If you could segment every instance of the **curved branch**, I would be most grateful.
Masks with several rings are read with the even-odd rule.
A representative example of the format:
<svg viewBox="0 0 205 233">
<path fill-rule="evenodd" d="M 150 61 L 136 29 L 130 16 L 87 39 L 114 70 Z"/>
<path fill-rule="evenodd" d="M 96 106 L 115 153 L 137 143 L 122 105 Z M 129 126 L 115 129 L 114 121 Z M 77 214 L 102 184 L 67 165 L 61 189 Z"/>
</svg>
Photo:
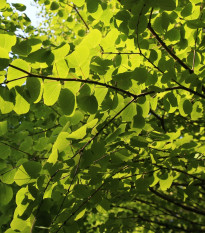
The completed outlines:
<svg viewBox="0 0 205 233">
<path fill-rule="evenodd" d="M 162 42 L 162 40 L 154 30 L 152 27 L 150 21 L 147 26 L 147 27 L 153 35 L 162 46 L 174 59 L 176 61 L 184 68 L 189 71 L 190 74 L 194 73 L 193 72 L 193 70 L 189 67 L 177 56 L 171 51 L 165 43 L 163 40 Z"/>
<path fill-rule="evenodd" d="M 186 87 L 182 85 L 175 81 L 179 86 L 175 87 L 166 88 L 159 91 L 150 91 L 142 93 L 138 95 L 135 94 L 120 88 L 104 83 L 98 82 L 99 81 L 88 80 L 73 78 L 67 78 L 49 77 L 46 76 L 33 74 L 29 72 L 10 64 L 9 66 L 15 69 L 25 73 L 28 75 L 23 77 L 7 81 L 2 83 L 3 84 L 7 84 L 14 81 L 19 80 L 23 78 L 32 78 L 34 77 L 43 79 L 47 80 L 60 81 L 71 81 L 85 83 L 93 84 L 109 88 L 119 92 L 121 92 L 129 96 L 134 98 L 138 98 L 144 96 L 153 94 L 165 92 L 179 89 L 184 90 L 201 97 L 205 99 L 205 95 L 202 94 Z"/>
<path fill-rule="evenodd" d="M 158 192 L 151 187 L 149 187 L 149 190 L 157 196 L 161 198 L 162 199 L 174 204 L 175 205 L 182 208 L 182 209 L 195 213 L 200 215 L 205 216 L 205 211 L 194 208 L 184 205 L 180 203 L 175 200 L 172 199 L 166 195 L 162 194 L 163 193 Z"/>
</svg>

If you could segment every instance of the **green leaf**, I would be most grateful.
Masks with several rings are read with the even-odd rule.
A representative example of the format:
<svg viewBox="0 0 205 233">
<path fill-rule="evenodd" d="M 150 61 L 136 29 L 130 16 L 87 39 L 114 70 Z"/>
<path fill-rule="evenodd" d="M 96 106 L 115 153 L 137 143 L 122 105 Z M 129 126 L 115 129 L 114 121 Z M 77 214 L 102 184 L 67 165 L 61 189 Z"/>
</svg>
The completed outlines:
<svg viewBox="0 0 205 233">
<path fill-rule="evenodd" d="M 186 114 L 190 114 L 192 111 L 192 105 L 190 101 L 189 100 L 185 100 L 183 103 L 183 109 L 185 113 Z"/>
<path fill-rule="evenodd" d="M 21 186 L 30 182 L 34 182 L 33 181 L 32 179 L 36 179 L 39 175 L 40 170 L 41 172 L 41 164 L 38 162 L 33 161 L 29 161 L 27 162 L 26 162 L 18 168 L 18 169 L 15 175 L 14 179 L 17 185 Z"/>
<path fill-rule="evenodd" d="M 80 7 L 84 4 L 85 0 L 74 0 L 72 1 L 76 6 Z"/>
<path fill-rule="evenodd" d="M 93 31 L 92 29 L 90 33 L 89 31 L 89 34 L 85 37 L 81 43 L 81 46 L 85 46 L 86 48 L 86 46 L 90 48 L 93 48 L 98 47 L 101 41 L 102 37 L 102 35 L 100 31 L 96 29 L 93 29 Z"/>
<path fill-rule="evenodd" d="M 81 184 L 77 184 L 77 186 L 76 184 L 73 190 L 73 195 L 78 198 L 81 198 L 88 197 L 90 193 L 86 186 Z"/>
<path fill-rule="evenodd" d="M 22 95 L 22 93 L 18 90 L 16 88 L 15 92 L 16 94 L 15 105 L 13 110 L 18 114 L 21 115 L 19 114 L 24 114 L 28 112 L 30 108 L 30 105 Z"/>
<path fill-rule="evenodd" d="M 1 9 L 5 8 L 6 4 L 6 0 L 0 0 L 0 9 Z"/>
<path fill-rule="evenodd" d="M 201 0 L 190 0 L 190 2 L 194 4 L 198 4 L 201 3 Z"/>
<path fill-rule="evenodd" d="M 60 82 L 53 80 L 55 81 L 50 80 L 46 80 L 45 82 L 44 80 L 44 90 L 43 94 L 44 102 L 46 105 L 50 106 L 54 105 L 57 101 L 59 97 L 61 89 L 61 86 Z"/>
<path fill-rule="evenodd" d="M 38 162 L 33 161 L 29 161 L 25 163 L 24 162 L 23 166 L 28 175 L 32 178 L 37 178 L 39 174 L 39 173 L 41 170 L 41 164 Z"/>
<path fill-rule="evenodd" d="M 67 136 L 67 139 L 75 139 L 76 140 L 84 138 L 86 135 L 86 126 L 83 126 L 81 127 Z"/>
<path fill-rule="evenodd" d="M 50 10 L 54 11 L 52 10 L 56 10 L 60 7 L 59 6 L 58 2 L 54 1 L 51 3 Z"/>
<path fill-rule="evenodd" d="M 0 109 L 2 114 L 4 114 L 8 113 L 12 111 L 14 107 L 14 101 L 13 94 L 9 92 L 9 90 L 7 88 L 3 87 L 1 88 L 0 89 Z"/>
<path fill-rule="evenodd" d="M 96 87 L 95 90 L 95 96 L 97 100 L 99 107 L 103 101 L 104 100 L 106 95 L 108 91 L 108 89 L 106 88 L 100 87 Z"/>
<path fill-rule="evenodd" d="M 26 73 L 16 69 L 17 68 L 9 67 L 8 69 L 7 80 L 12 82 L 7 84 L 8 88 L 11 89 L 11 88 L 16 86 L 20 86 L 25 83 L 26 78 L 22 78 L 28 75 Z M 30 72 L 30 68 L 29 64 L 25 61 L 21 59 L 16 59 L 10 64 L 16 67 L 24 70 L 28 72 Z M 20 78 L 21 78 L 23 79 L 17 80 Z M 16 79 L 17 81 L 12 81 Z"/>
<path fill-rule="evenodd" d="M 131 72 L 123 72 L 125 73 L 120 73 L 113 77 L 113 79 L 116 83 L 117 82 L 118 87 L 123 89 L 125 90 L 129 89 L 132 85 L 132 83 L 130 79 L 131 74 L 129 73 Z"/>
<path fill-rule="evenodd" d="M 115 48 L 115 43 L 118 37 L 119 33 L 119 31 L 115 28 L 113 28 L 113 29 L 109 31 L 105 38 L 102 39 L 101 46 L 105 49 L 103 50 L 113 51 L 111 50 Z"/>
<path fill-rule="evenodd" d="M 6 184 L 0 183 L 0 205 L 2 206 L 6 205 L 12 200 L 13 196 L 13 192 L 12 188 L 8 185 Z"/>
<path fill-rule="evenodd" d="M 133 127 L 136 128 L 142 129 L 145 125 L 145 120 L 143 116 L 139 114 L 135 115 L 137 116 L 134 116 L 133 121 Z"/>
<path fill-rule="evenodd" d="M 16 43 L 16 39 L 15 35 L 11 34 L 12 33 L 8 34 L 4 34 L 0 33 L 0 55 L 1 53 L 0 60 L 0 70 L 2 70 L 6 68 L 9 64 L 9 53 L 11 49 L 12 46 Z M 4 5 L 3 2 L 2 4 Z"/>
<path fill-rule="evenodd" d="M 89 55 L 89 49 L 86 47 L 82 46 L 78 46 L 74 52 L 67 56 L 67 59 L 69 67 L 76 68 L 76 67 L 80 67 L 86 62 L 87 62 Z"/>
<path fill-rule="evenodd" d="M 12 7 L 13 5 L 17 10 L 21 11 L 25 11 L 26 10 L 26 6 L 24 4 L 18 3 L 12 3 Z"/>
<path fill-rule="evenodd" d="M 146 69 L 144 68 L 136 68 L 132 73 L 132 74 L 131 78 L 137 81 L 139 85 L 140 84 L 145 83 L 148 76 L 148 73 Z"/>
<path fill-rule="evenodd" d="M 12 184 L 14 182 L 15 172 L 16 174 L 16 169 L 15 169 L 11 166 L 10 166 L 4 170 L 4 173 L 1 177 L 1 181 L 5 184 Z"/>
<path fill-rule="evenodd" d="M 6 49 L 7 52 L 10 52 L 12 46 L 15 45 L 16 41 L 16 36 L 14 34 L 10 33 L 3 34 L 5 33 L 0 33 L 0 47 Z"/>
<path fill-rule="evenodd" d="M 76 216 L 74 220 L 75 221 L 76 221 L 83 217 L 86 211 L 86 209 L 84 209 L 80 211 Z"/>
<path fill-rule="evenodd" d="M 21 56 L 27 56 L 32 50 L 31 45 L 30 47 L 30 43 L 27 39 L 26 41 L 22 41 L 22 42 L 16 44 L 16 45 L 12 47 L 12 51 L 16 54 L 17 54 Z"/>
<path fill-rule="evenodd" d="M 98 103 L 96 97 L 93 95 L 89 96 L 78 96 L 77 98 L 77 102 L 79 106 L 82 110 L 91 114 L 95 114 L 97 112 L 98 108 Z"/>
<path fill-rule="evenodd" d="M 63 59 L 61 59 L 54 63 L 53 70 L 54 75 L 61 78 L 67 78 L 68 73 L 69 69 L 65 60 Z"/>
<path fill-rule="evenodd" d="M 200 64 L 201 60 L 201 58 L 200 53 L 197 52 L 193 53 L 195 52 L 190 52 L 187 58 L 187 62 L 191 67 L 194 63 L 194 67 L 196 67 Z"/>
<path fill-rule="evenodd" d="M 67 151 L 65 150 L 70 147 L 70 144 L 68 142 L 67 138 L 68 138 L 70 134 L 67 132 L 61 132 L 58 136 L 56 141 L 55 142 L 53 146 L 53 148 L 58 150 L 59 153 L 63 151 Z"/>
<path fill-rule="evenodd" d="M 181 16 L 183 17 L 187 17 L 192 14 L 192 4 L 190 3 L 188 3 L 183 9 L 181 12 Z"/>
<path fill-rule="evenodd" d="M 30 100 L 31 102 L 35 102 L 38 98 L 41 92 L 41 84 L 40 80 L 35 77 L 31 77 L 29 78 L 28 78 L 26 82 L 26 86 L 30 96 Z"/>
<path fill-rule="evenodd" d="M 86 0 L 87 6 L 87 8 L 88 12 L 93 13 L 97 11 L 98 7 L 99 1 L 97 0 L 93 2 L 92 0 Z"/>
<path fill-rule="evenodd" d="M 66 88 L 67 89 L 61 89 L 60 95 L 59 98 L 59 104 L 62 110 L 65 115 L 71 115 L 74 111 L 76 102 L 75 95 L 74 96 L 73 92 Z"/>
<path fill-rule="evenodd" d="M 7 131 L 7 121 L 6 120 L 1 122 L 0 123 L 0 136 L 1 136 L 7 133 L 8 129 Z"/>
<path fill-rule="evenodd" d="M 3 48 L 0 47 L 0 52 L 1 56 L 0 61 L 0 70 L 4 70 L 9 64 L 9 54 L 7 50 Z"/>
<path fill-rule="evenodd" d="M 162 0 L 158 0 L 159 7 L 163 10 L 170 11 L 172 11 L 176 8 L 176 4 L 174 0 L 165 0 L 167 1 Z"/>
<path fill-rule="evenodd" d="M 195 102 L 193 105 L 193 109 L 191 113 L 191 116 L 192 120 L 197 120 L 197 119 L 202 117 L 203 115 L 203 106 L 201 102 L 199 101 Z"/>
<path fill-rule="evenodd" d="M 8 158 L 9 155 L 10 157 L 11 151 L 11 150 L 9 146 L 2 144 L 0 144 L 0 159 L 4 159 Z M 2 129 L 6 134 L 7 130 L 7 123 L 6 121 L 4 122 L 0 122 L 0 134 L 4 135 L 2 133 Z"/>
<path fill-rule="evenodd" d="M 194 19 L 196 20 L 191 20 L 187 21 L 187 26 L 192 29 L 203 28 L 205 27 L 205 23 L 199 20 L 200 19 Z"/>
<path fill-rule="evenodd" d="M 136 106 L 135 108 L 134 104 L 130 104 L 122 113 L 122 120 L 125 121 L 132 121 L 132 120 L 134 116 L 135 114 L 136 116 Z M 128 99 L 125 99 L 125 105 L 132 100 L 130 98 L 126 98 Z"/>
<path fill-rule="evenodd" d="M 148 141 L 144 138 L 140 136 L 135 136 L 131 138 L 130 142 L 131 146 L 138 147 L 145 147 L 143 148 L 147 147 L 148 143 Z"/>
<path fill-rule="evenodd" d="M 96 125 L 98 121 L 99 120 L 95 119 L 86 124 L 74 131 L 66 137 L 68 138 L 66 139 L 76 139 L 76 140 L 84 138 L 86 135 L 86 129 L 89 128 L 93 128 L 95 125 L 96 127 Z"/>
<path fill-rule="evenodd" d="M 61 59 L 63 58 L 69 53 L 70 49 L 69 43 L 68 45 L 67 43 L 65 44 L 60 46 L 53 50 L 52 51 L 53 55 L 54 53 L 55 61 L 63 60 Z"/>
<path fill-rule="evenodd" d="M 159 183 L 160 185 L 160 189 L 163 191 L 165 191 L 171 187 L 173 180 L 174 179 L 173 176 L 169 175 L 168 175 L 167 179 L 160 179 Z"/>
<path fill-rule="evenodd" d="M 174 42 L 180 41 L 180 31 L 176 28 L 174 28 L 170 30 L 165 34 L 165 39 L 166 37 L 169 41 Z"/>
<path fill-rule="evenodd" d="M 4 233 L 16 233 L 16 231 L 15 231 L 10 228 L 11 229 L 9 229 Z"/>
<path fill-rule="evenodd" d="M 58 157 L 58 153 L 57 149 L 53 149 L 55 150 L 52 150 L 52 152 L 49 157 L 47 161 L 49 163 L 55 164 L 57 161 Z"/>
</svg>

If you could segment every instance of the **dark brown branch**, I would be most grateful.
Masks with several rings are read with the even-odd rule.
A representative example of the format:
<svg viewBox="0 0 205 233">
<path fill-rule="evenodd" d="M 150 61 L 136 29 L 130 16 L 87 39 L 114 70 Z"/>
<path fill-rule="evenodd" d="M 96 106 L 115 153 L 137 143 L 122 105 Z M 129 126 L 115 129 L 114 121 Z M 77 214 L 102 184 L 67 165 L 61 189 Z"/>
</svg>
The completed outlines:
<svg viewBox="0 0 205 233">
<path fill-rule="evenodd" d="M 139 50 L 139 54 L 145 58 L 153 67 L 162 73 L 164 72 L 158 67 L 148 58 L 142 53 L 139 42 L 139 35 L 138 30 L 141 14 L 142 16 L 142 12 L 144 8 L 146 5 L 145 3 L 143 6 L 144 7 L 142 7 L 140 12 L 139 15 L 136 28 L 137 44 Z M 153 10 L 152 8 L 151 15 Z M 150 19 L 151 21 L 151 18 Z"/>
<path fill-rule="evenodd" d="M 60 212 L 62 209 L 67 197 L 70 192 L 71 186 L 73 185 L 75 178 L 77 175 L 79 171 L 80 165 L 80 164 L 82 157 L 83 153 L 81 153 L 80 156 L 79 160 L 77 165 L 73 176 L 69 186 L 61 203 L 57 213 L 51 223 L 52 226 L 53 224 L 56 220 L 60 214 Z M 62 178 L 68 177 L 66 176 Z M 69 175 L 70 177 L 70 174 Z"/>
<path fill-rule="evenodd" d="M 71 5 L 67 3 L 67 5 L 73 8 L 76 12 L 86 27 L 88 31 L 90 30 L 89 27 L 83 18 L 74 4 L 72 5 Z"/>
<path fill-rule="evenodd" d="M 139 54 L 144 57 L 151 65 L 161 73 L 165 73 L 157 66 L 148 58 L 142 53 Z"/>
<path fill-rule="evenodd" d="M 144 200 L 137 198 L 134 199 L 134 200 L 142 203 L 150 207 L 154 208 L 159 211 L 163 213 L 167 213 L 166 214 L 171 216 L 172 217 L 183 220 L 190 223 L 194 225 L 194 224 L 199 226 L 200 227 L 205 225 L 201 224 L 200 224 L 196 222 L 194 222 L 182 216 L 179 216 L 179 212 L 176 212 L 172 210 L 168 209 L 164 206 L 158 206 L 158 204 L 154 202 L 149 202 L 151 201 Z"/>
<path fill-rule="evenodd" d="M 170 170 L 185 174 L 185 175 L 193 178 L 194 179 L 198 180 L 202 182 L 202 184 L 205 184 L 205 180 L 198 177 L 194 175 L 187 173 L 187 172 L 177 168 L 174 168 L 170 167 L 170 168 L 155 164 L 155 166 L 156 166 L 163 169 L 168 170 Z"/>
<path fill-rule="evenodd" d="M 27 39 L 29 39 L 21 35 L 17 34 L 15 34 L 15 33 L 8 30 L 0 27 L 0 30 L 2 30 L 9 33 L 13 33 L 14 35 L 18 37 L 26 40 Z"/>
<path fill-rule="evenodd" d="M 59 172 L 59 168 L 50 178 L 42 194 L 41 200 L 39 204 L 37 209 L 36 214 L 34 217 L 34 219 L 32 223 L 31 231 L 29 232 L 32 232 L 33 227 L 34 229 L 35 223 L 37 218 L 41 207 L 43 203 L 43 197 L 49 185 L 53 179 L 57 174 Z"/>
<path fill-rule="evenodd" d="M 76 153 L 72 158 L 73 158 L 80 153 L 82 153 L 87 146 L 103 131 L 106 127 L 110 125 L 111 122 L 125 110 L 130 104 L 136 100 L 136 98 L 134 98 L 129 102 L 116 114 L 101 128 L 99 130 L 84 146 L 79 150 Z"/>
<path fill-rule="evenodd" d="M 13 146 L 1 141 L 0 143 L 1 143 L 8 146 L 9 147 L 20 152 L 25 154 L 31 157 L 32 156 L 34 156 L 29 153 L 21 150 Z"/>
<path fill-rule="evenodd" d="M 195 43 L 194 50 L 193 63 L 192 68 L 194 72 L 195 61 L 196 53 L 196 49 L 198 36 L 199 28 L 197 28 L 196 32 Z M 201 19 L 203 15 L 203 10 L 202 12 L 203 8 L 203 3 L 204 5 L 203 0 L 200 7 L 200 9 L 201 13 L 200 18 Z"/>
<path fill-rule="evenodd" d="M 154 30 L 152 27 L 150 21 L 147 26 L 147 27 L 153 35 L 162 46 L 174 59 L 175 60 L 184 68 L 189 71 L 190 74 L 194 73 L 193 72 L 193 70 L 189 67 L 177 56 L 172 52 L 164 42 L 158 35 Z"/>
<path fill-rule="evenodd" d="M 178 81 L 173 80 L 175 83 L 182 87 L 182 89 L 183 89 L 190 92 L 191 93 L 197 95 L 203 98 L 205 98 L 205 95 L 202 94 L 193 90 L 186 87 L 177 82 Z M 203 90 L 203 85 L 202 88 Z M 197 93 L 198 94 L 196 94 L 196 93 Z"/>
<path fill-rule="evenodd" d="M 145 222 L 157 224 L 157 225 L 165 227 L 167 229 L 174 229 L 180 232 L 193 232 L 193 229 L 191 229 L 189 230 L 182 227 L 174 226 L 176 225 L 167 224 L 167 223 L 155 220 L 148 219 L 139 215 L 138 215 L 137 219 L 138 218 L 143 221 Z M 204 231 L 199 231 L 202 232 Z"/>
<path fill-rule="evenodd" d="M 180 86 L 178 87 L 174 87 L 166 88 L 158 92 L 152 91 L 147 92 L 137 95 L 130 92 L 114 86 L 104 83 L 96 82 L 98 81 L 80 79 L 74 78 L 67 78 L 49 77 L 46 76 L 33 74 L 29 72 L 10 64 L 9 66 L 15 69 L 25 73 L 28 75 L 23 77 L 11 80 L 9 80 L 1 84 L 7 84 L 14 81 L 19 80 L 23 78 L 34 78 L 34 77 L 48 80 L 59 81 L 71 81 L 85 83 L 93 84 L 109 88 L 119 92 L 121 92 L 129 96 L 134 98 L 138 98 L 144 96 L 162 92 L 170 91 L 179 89 L 183 89 L 195 94 L 196 95 L 197 95 L 204 98 L 205 100 L 205 96 L 190 89 L 186 88 L 180 84 Z"/>
<path fill-rule="evenodd" d="M 49 131 L 54 128 L 58 127 L 59 125 L 60 124 L 56 125 L 45 130 L 39 132 L 33 133 L 31 133 L 27 136 L 33 136 L 38 134 L 45 133 Z"/>
<path fill-rule="evenodd" d="M 165 200 L 179 207 L 180 207 L 185 210 L 195 213 L 200 215 L 205 216 L 205 211 L 194 208 L 184 205 L 173 199 L 172 199 L 166 195 L 158 192 L 158 191 L 155 190 L 151 187 L 149 187 L 149 190 L 157 196 L 164 200 Z"/>
<path fill-rule="evenodd" d="M 133 55 L 131 54 L 135 55 L 137 54 L 138 55 L 142 55 L 140 53 L 136 52 L 105 52 L 103 51 L 100 53 L 104 54 L 108 54 L 119 55 L 124 54 Z"/>
<path fill-rule="evenodd" d="M 76 157 L 79 153 L 80 155 L 80 157 L 76 168 L 72 179 L 68 189 L 62 202 L 59 209 L 57 214 L 52 222 L 53 223 L 59 215 L 60 212 L 67 197 L 70 191 L 71 185 L 73 184 L 74 180 L 78 173 L 81 159 L 83 154 L 83 152 L 88 145 L 105 129 L 111 122 L 127 108 L 135 99 L 136 98 L 134 98 L 126 105 L 105 124 L 87 143 L 85 143 L 83 147 L 74 154 L 72 158 Z M 64 179 L 66 177 L 65 175 Z"/>
<path fill-rule="evenodd" d="M 197 39 L 198 35 L 198 28 L 197 28 L 195 41 L 194 52 L 193 50 L 194 55 L 193 53 L 193 59 L 192 70 L 194 71 L 195 64 L 196 52 Z"/>
<path fill-rule="evenodd" d="M 146 217 L 151 217 L 149 218 L 155 217 L 155 215 L 151 214 L 153 215 L 148 216 L 144 213 L 140 215 L 138 211 L 132 208 L 126 207 L 116 206 L 112 206 L 114 207 L 123 209 L 131 211 L 136 214 L 138 215 L 136 216 L 131 216 L 128 218 L 138 219 L 147 222 L 156 224 L 160 226 L 163 226 L 170 229 L 180 230 L 180 232 L 182 231 L 189 232 L 193 232 L 193 230 L 190 230 L 179 227 L 177 227 L 174 225 L 167 224 L 154 219 L 154 220 L 149 219 Z M 157 206 L 153 206 L 153 203 L 141 200 L 142 199 L 135 199 L 135 200 L 150 206 L 163 213 L 163 215 L 169 216 L 177 218 L 177 217 L 171 214 L 172 215 L 166 213 L 168 212 L 163 211 L 158 207 Z M 160 216 L 159 213 L 157 216 Z M 186 222 L 186 219 L 182 219 L 185 220 Z"/>
<path fill-rule="evenodd" d="M 112 177 L 119 173 L 127 168 L 128 168 L 128 166 L 124 166 L 124 167 L 120 169 L 116 172 L 115 172 L 111 175 L 105 180 L 103 182 L 88 198 L 79 205 L 77 209 L 73 211 L 70 215 L 62 224 L 55 233 L 58 233 L 67 222 L 82 208 L 91 200 L 89 199 L 92 199 L 95 195 L 97 193 L 102 189 L 102 187 L 110 181 Z"/>
<path fill-rule="evenodd" d="M 151 23 L 151 20 L 153 12 L 153 8 L 152 7 L 149 18 L 149 23 Z"/>
<path fill-rule="evenodd" d="M 165 125 L 164 122 L 164 118 L 159 116 L 160 115 L 158 115 L 151 109 L 150 108 L 150 113 L 154 115 L 160 122 L 165 133 L 166 133 Z"/>
</svg>

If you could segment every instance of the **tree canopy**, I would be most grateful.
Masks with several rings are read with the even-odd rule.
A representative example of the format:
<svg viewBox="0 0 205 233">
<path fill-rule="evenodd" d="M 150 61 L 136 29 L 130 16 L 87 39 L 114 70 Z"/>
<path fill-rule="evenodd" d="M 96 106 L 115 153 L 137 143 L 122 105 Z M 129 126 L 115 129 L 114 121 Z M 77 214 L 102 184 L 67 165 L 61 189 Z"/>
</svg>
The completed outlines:
<svg viewBox="0 0 205 233">
<path fill-rule="evenodd" d="M 9 4 L 4 0 L 0 0 L 0 165 L 0 232 L 67 233 L 87 233 L 168 232 L 205 232 L 205 121 L 204 117 L 205 97 L 205 8 L 203 0 L 42 0 L 35 0 L 41 10 L 42 24 L 37 28 L 32 26 L 29 16 L 24 13 L 26 7 L 21 3 Z"/>
</svg>

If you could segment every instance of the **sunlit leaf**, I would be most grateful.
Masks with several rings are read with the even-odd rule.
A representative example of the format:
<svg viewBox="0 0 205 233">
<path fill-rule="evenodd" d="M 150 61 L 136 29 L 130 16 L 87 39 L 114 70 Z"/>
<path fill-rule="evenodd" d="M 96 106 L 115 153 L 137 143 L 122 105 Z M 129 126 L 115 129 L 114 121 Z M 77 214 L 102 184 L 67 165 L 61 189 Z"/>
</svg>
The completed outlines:
<svg viewBox="0 0 205 233">
<path fill-rule="evenodd" d="M 44 90 L 43 94 L 44 102 L 46 105 L 50 106 L 54 105 L 57 101 L 60 94 L 61 88 L 61 86 L 59 82 L 50 80 L 48 80 L 44 82 Z"/>
<path fill-rule="evenodd" d="M 26 77 L 27 75 L 26 73 L 15 68 L 11 67 L 8 68 L 7 80 L 13 82 L 11 82 L 6 85 L 10 88 L 9 89 L 13 88 L 11 87 L 20 86 L 25 83 L 26 79 L 22 77 Z M 25 61 L 21 59 L 16 59 L 10 64 L 12 65 L 19 68 L 24 70 L 28 72 L 30 71 L 30 68 L 29 64 Z M 16 81 L 12 81 L 14 80 L 16 80 Z M 20 78 L 22 79 L 19 79 Z"/>
</svg>

